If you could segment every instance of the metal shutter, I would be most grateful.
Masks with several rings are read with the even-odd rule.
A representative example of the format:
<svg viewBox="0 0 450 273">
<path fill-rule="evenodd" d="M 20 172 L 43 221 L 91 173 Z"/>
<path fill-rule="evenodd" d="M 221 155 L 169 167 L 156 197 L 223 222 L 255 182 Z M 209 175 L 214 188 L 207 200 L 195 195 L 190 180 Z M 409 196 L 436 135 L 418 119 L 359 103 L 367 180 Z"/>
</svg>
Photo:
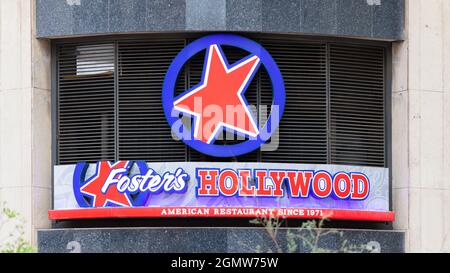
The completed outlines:
<svg viewBox="0 0 450 273">
<path fill-rule="evenodd" d="M 279 145 L 276 151 L 257 151 L 234 158 L 215 158 L 204 155 L 185 146 L 182 142 L 173 140 L 162 109 L 161 100 L 161 87 L 167 68 L 175 56 L 190 40 L 180 35 L 175 38 L 165 38 L 154 35 L 150 38 L 118 39 L 108 42 L 79 43 L 63 42 L 56 46 L 57 79 L 56 132 L 57 164 L 67 164 L 82 161 L 94 162 L 99 160 L 140 159 L 152 161 L 236 161 L 289 162 L 323 164 L 327 163 L 385 167 L 386 163 L 386 78 L 385 47 L 335 42 L 301 40 L 272 35 L 258 35 L 252 38 L 262 44 L 271 54 L 281 70 L 286 86 L 286 101 L 285 112 L 279 128 Z M 266 71 L 262 66 L 244 95 L 251 104 L 272 105 L 272 88 Z M 177 95 L 200 82 L 205 52 L 201 52 L 187 64 L 177 80 Z M 223 47 L 230 64 L 247 55 L 244 51 L 230 47 Z M 243 140 L 224 140 L 217 143 L 232 144 Z M 259 117 L 259 123 L 265 123 L 264 117 Z"/>
<path fill-rule="evenodd" d="M 57 95 L 58 99 L 57 106 L 58 120 L 57 135 L 58 163 L 63 164 L 73 163 L 81 161 L 115 160 L 115 143 L 114 136 L 115 132 L 114 91 L 114 71 L 111 71 L 111 63 L 114 64 L 114 44 L 108 43 L 91 45 L 73 44 L 60 47 L 57 54 L 58 58 L 58 84 Z"/>
<path fill-rule="evenodd" d="M 323 163 L 327 163 L 327 110 L 326 99 L 327 95 L 326 50 L 326 45 L 318 43 L 309 43 L 293 41 L 267 40 L 262 40 L 262 44 L 269 52 L 276 61 L 283 76 L 286 92 L 286 101 L 285 110 L 279 128 L 279 146 L 276 151 L 268 152 L 262 152 L 262 161 L 271 162 Z M 262 103 L 268 105 L 272 104 L 272 88 L 267 73 L 263 73 L 261 84 Z"/>
<path fill-rule="evenodd" d="M 142 41 L 118 41 L 118 48 L 118 159 L 140 159 L 150 161 L 185 161 L 186 148 L 184 144 L 171 138 L 171 130 L 166 121 L 161 102 L 161 91 L 164 77 L 167 70 L 174 57 L 185 45 L 183 39 L 153 39 Z M 181 90 L 185 88 L 185 80 L 183 77 L 177 86 Z"/>
<path fill-rule="evenodd" d="M 330 121 L 331 163 L 338 164 L 373 166 L 385 166 L 385 137 L 384 62 L 384 49 L 375 47 L 338 45 L 332 44 L 330 48 Z"/>
</svg>

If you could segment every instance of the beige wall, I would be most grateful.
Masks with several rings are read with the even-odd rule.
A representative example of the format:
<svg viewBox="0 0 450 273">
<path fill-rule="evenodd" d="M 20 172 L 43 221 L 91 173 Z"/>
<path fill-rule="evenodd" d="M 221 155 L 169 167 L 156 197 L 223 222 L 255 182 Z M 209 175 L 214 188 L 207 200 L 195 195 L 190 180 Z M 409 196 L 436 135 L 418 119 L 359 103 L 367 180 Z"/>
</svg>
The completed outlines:
<svg viewBox="0 0 450 273">
<path fill-rule="evenodd" d="M 402 43 L 395 43 L 393 50 L 393 186 L 394 209 L 397 213 L 396 228 L 407 230 L 407 250 L 414 252 L 432 252 L 450 251 L 450 96 L 450 0 L 406 0 L 406 41 Z"/>
<path fill-rule="evenodd" d="M 36 229 L 49 227 L 50 223 L 47 219 L 47 212 L 51 204 L 51 126 L 50 87 L 50 49 L 48 41 L 39 41 L 34 38 L 34 0 L 0 0 L 0 202 L 6 202 L 9 207 L 19 211 L 26 220 L 26 237 L 36 243 Z"/>
</svg>

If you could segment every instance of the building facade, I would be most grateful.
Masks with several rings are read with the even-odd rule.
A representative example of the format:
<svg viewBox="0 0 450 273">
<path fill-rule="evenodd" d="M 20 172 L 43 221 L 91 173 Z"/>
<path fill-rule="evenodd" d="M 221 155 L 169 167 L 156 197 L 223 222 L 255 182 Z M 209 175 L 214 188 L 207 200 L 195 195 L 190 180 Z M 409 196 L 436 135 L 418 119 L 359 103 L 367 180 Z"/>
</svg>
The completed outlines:
<svg viewBox="0 0 450 273">
<path fill-rule="evenodd" d="M 219 209 L 245 209 L 284 208 L 293 222 L 283 232 L 306 219 L 331 218 L 327 227 L 343 228 L 345 238 L 356 244 L 368 244 L 373 250 L 385 252 L 450 252 L 450 182 L 445 175 L 450 166 L 449 124 L 450 56 L 446 49 L 450 43 L 450 2 L 442 0 L 326 0 L 320 1 L 142 0 L 124 1 L 102 0 L 2 0 L 0 6 L 0 200 L 26 217 L 25 236 L 43 252 L 170 251 L 202 251 L 231 252 L 252 251 L 241 246 L 266 245 L 262 229 L 246 224 L 256 213 L 245 210 L 228 214 Z M 212 147 L 210 141 L 181 141 L 168 124 L 180 120 L 183 128 L 194 126 L 179 115 L 171 116 L 169 110 L 203 83 L 214 65 L 214 56 L 219 56 L 230 73 L 252 61 L 261 62 L 244 87 L 246 106 L 254 105 L 260 132 L 276 117 L 273 106 L 281 107 L 281 116 L 263 145 L 251 147 L 251 125 L 243 125 L 244 138 L 216 139 Z M 91 174 L 102 177 L 102 161 L 117 162 L 104 168 L 129 168 L 130 178 L 154 169 L 164 180 L 163 172 L 180 178 L 184 173 L 191 178 L 185 188 L 172 186 L 145 195 L 144 190 L 116 193 L 117 199 L 93 194 Z M 273 185 L 258 185 L 251 194 L 257 201 L 239 198 L 253 188 L 242 186 L 247 176 L 242 170 L 252 172 L 256 182 L 271 178 Z M 313 183 L 295 198 L 293 170 Z M 217 169 L 217 181 L 207 185 L 213 171 Z M 264 186 L 273 190 L 264 198 Z M 199 214 L 202 208 L 211 208 L 204 215 Z M 257 174 L 266 169 L 266 178 Z M 249 52 L 255 56 L 246 59 Z"/>
</svg>

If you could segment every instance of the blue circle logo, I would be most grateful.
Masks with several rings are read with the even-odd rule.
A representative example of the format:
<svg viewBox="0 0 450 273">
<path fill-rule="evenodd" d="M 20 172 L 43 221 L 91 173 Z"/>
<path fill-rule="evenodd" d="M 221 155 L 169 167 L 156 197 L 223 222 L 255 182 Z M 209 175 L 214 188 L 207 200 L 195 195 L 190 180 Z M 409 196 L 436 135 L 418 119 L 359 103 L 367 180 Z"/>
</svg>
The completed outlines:
<svg viewBox="0 0 450 273">
<path fill-rule="evenodd" d="M 169 67 L 164 80 L 162 94 L 162 101 L 165 115 L 170 126 L 177 137 L 190 147 L 204 154 L 217 157 L 233 157 L 248 153 L 257 149 L 267 141 L 278 127 L 284 110 L 285 100 L 285 89 L 283 79 L 280 71 L 272 56 L 259 44 L 247 38 L 232 34 L 213 34 L 201 38 L 189 44 L 177 55 Z M 261 65 L 266 69 L 271 82 L 273 99 L 269 115 L 264 125 L 258 124 L 254 114 L 245 97 L 245 92 Z M 206 51 L 201 82 L 179 95 L 175 96 L 176 83 L 180 73 L 187 62 L 194 56 L 202 51 Z M 222 50 L 222 46 L 236 47 L 249 52 L 248 56 L 230 65 Z M 213 143 L 224 130 L 243 136 L 247 139 L 237 144 L 229 145 L 221 145 Z M 192 117 L 192 124 L 188 125 L 181 120 L 180 115 Z"/>
</svg>

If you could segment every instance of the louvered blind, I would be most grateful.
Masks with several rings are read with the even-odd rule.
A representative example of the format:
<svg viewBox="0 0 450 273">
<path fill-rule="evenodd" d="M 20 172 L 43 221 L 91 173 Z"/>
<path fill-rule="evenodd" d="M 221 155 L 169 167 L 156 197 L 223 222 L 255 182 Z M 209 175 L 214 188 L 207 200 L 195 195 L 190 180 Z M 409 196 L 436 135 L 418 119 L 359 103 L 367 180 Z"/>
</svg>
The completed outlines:
<svg viewBox="0 0 450 273">
<path fill-rule="evenodd" d="M 58 160 L 61 164 L 87 160 L 115 160 L 115 113 L 114 102 L 115 98 L 114 89 L 114 45 L 108 42 L 107 44 L 79 45 L 70 44 L 59 47 L 58 52 L 58 99 L 57 103 L 58 123 L 58 134 L 57 139 L 58 147 Z"/>
<path fill-rule="evenodd" d="M 331 163 L 351 165 L 376 166 L 384 166 L 385 158 L 385 113 L 384 108 L 385 104 L 384 95 L 384 51 L 379 48 L 356 46 L 333 45 L 330 48 L 330 121 Z"/>
<path fill-rule="evenodd" d="M 118 79 L 118 159 L 141 159 L 151 161 L 185 161 L 186 148 L 182 143 L 171 138 L 171 130 L 166 121 L 161 102 L 161 88 L 166 71 L 174 57 L 184 46 L 184 40 L 151 40 L 143 41 L 118 41 L 118 62 L 119 66 Z M 185 87 L 183 78 L 179 83 L 181 90 Z"/>
<path fill-rule="evenodd" d="M 111 42 L 75 43 L 64 42 L 57 44 L 57 110 L 57 164 L 65 164 L 86 161 L 129 159 L 133 160 L 164 161 L 248 161 L 359 165 L 366 166 L 386 166 L 386 78 L 386 48 L 382 46 L 315 41 L 260 35 L 252 38 L 262 44 L 276 61 L 282 73 L 286 89 L 286 102 L 285 111 L 277 134 L 270 139 L 271 146 L 234 158 L 214 158 L 200 153 L 173 139 L 161 106 L 161 90 L 165 73 L 176 54 L 192 40 L 180 36 L 179 38 L 147 37 L 140 39 L 117 39 Z M 246 101 L 260 109 L 272 105 L 272 87 L 266 70 L 262 65 L 245 93 Z M 205 55 L 203 50 L 187 63 L 178 78 L 176 95 L 200 83 Z M 224 46 L 223 50 L 230 64 L 246 56 L 248 52 L 232 47 Z M 216 144 L 231 145 L 244 139 L 227 139 L 226 133 Z M 260 124 L 264 124 L 268 116 L 254 113 Z"/>
<path fill-rule="evenodd" d="M 283 76 L 286 92 L 286 101 L 285 110 L 279 128 L 279 141 L 278 148 L 274 151 L 262 152 L 262 161 L 272 162 L 327 163 L 327 106 L 326 55 L 326 44 L 306 43 L 291 41 L 263 40 L 262 45 L 269 51 L 276 62 Z M 272 87 L 268 76 L 265 72 L 262 81 L 262 102 L 266 105 L 271 105 L 271 95 Z"/>
</svg>

